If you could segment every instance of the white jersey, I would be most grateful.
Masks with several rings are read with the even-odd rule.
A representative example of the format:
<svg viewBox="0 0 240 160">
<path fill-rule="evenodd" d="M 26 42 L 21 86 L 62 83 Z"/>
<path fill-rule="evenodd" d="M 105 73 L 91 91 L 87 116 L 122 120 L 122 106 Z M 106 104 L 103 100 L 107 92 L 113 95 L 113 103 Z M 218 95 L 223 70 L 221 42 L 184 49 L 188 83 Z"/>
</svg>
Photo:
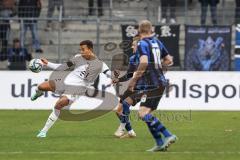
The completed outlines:
<svg viewBox="0 0 240 160">
<path fill-rule="evenodd" d="M 72 70 L 67 74 L 66 78 L 62 79 L 58 82 L 56 82 L 56 91 L 63 92 L 65 87 L 63 87 L 64 85 L 79 86 L 87 87 L 93 84 L 96 79 L 99 75 L 100 73 L 104 73 L 105 74 L 109 77 L 111 76 L 111 72 L 106 64 L 102 61 L 96 58 L 92 60 L 87 60 L 80 55 L 76 55 L 71 59 L 67 62 L 63 64 L 57 64 L 51 63 L 49 62 L 47 66 L 58 71 L 65 71 L 71 68 Z"/>
<path fill-rule="evenodd" d="M 90 61 L 87 61 L 87 64 L 78 64 L 70 74 L 65 78 L 64 83 L 70 85 L 74 85 L 87 86 L 92 85 L 97 77 L 100 73 L 104 73 L 107 71 L 108 73 L 109 69 L 108 67 L 104 62 L 97 60 L 97 62 L 94 60 L 93 59 L 92 66 Z M 93 76 L 89 78 L 88 77 L 88 76 Z M 98 63 L 100 64 L 95 64 Z"/>
</svg>

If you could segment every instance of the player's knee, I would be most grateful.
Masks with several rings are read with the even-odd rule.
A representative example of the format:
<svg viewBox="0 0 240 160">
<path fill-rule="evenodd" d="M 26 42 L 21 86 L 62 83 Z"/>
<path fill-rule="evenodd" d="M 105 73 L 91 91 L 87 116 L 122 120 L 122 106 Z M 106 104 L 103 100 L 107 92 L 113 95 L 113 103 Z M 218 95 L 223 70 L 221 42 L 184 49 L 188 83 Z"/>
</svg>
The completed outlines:
<svg viewBox="0 0 240 160">
<path fill-rule="evenodd" d="M 120 102 L 116 110 L 116 114 L 118 115 L 121 115 L 122 113 L 122 104 Z"/>
<path fill-rule="evenodd" d="M 59 100 L 58 101 L 55 106 L 55 109 L 59 109 L 59 110 L 68 105 L 69 104 L 69 100 L 65 97 L 63 97 Z"/>
<path fill-rule="evenodd" d="M 122 112 L 117 111 L 115 112 L 117 116 L 123 115 L 122 114 Z"/>
<path fill-rule="evenodd" d="M 146 115 L 146 113 L 142 111 L 139 111 L 138 113 L 138 117 L 143 120 Z"/>
<path fill-rule="evenodd" d="M 63 107 L 60 103 L 56 103 L 54 108 L 60 110 L 64 107 L 64 105 Z"/>
<path fill-rule="evenodd" d="M 55 89 L 55 83 L 50 81 L 45 81 L 47 82 L 44 82 L 39 85 L 38 84 L 38 89 L 42 91 L 52 91 L 52 93 Z"/>
<path fill-rule="evenodd" d="M 117 110 L 115 112 L 117 115 L 121 115 L 122 114 L 122 110 Z"/>
<path fill-rule="evenodd" d="M 41 90 L 45 90 L 45 88 L 43 84 L 39 84 L 41 85 L 38 85 L 38 89 Z"/>
<path fill-rule="evenodd" d="M 145 120 L 147 116 L 151 116 L 152 109 L 147 107 L 141 106 L 140 107 L 140 108 L 138 112 L 138 114 L 139 118 L 140 118 L 144 121 L 145 121 L 144 118 Z"/>
</svg>

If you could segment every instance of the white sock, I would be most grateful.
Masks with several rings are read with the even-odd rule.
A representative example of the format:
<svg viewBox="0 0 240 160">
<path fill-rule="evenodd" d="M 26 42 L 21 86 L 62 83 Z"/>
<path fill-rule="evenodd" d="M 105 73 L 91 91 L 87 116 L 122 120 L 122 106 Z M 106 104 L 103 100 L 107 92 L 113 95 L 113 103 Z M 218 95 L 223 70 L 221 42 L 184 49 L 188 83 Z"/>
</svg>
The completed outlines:
<svg viewBox="0 0 240 160">
<path fill-rule="evenodd" d="M 134 133 L 133 129 L 127 132 L 130 134 L 134 134 L 135 132 Z"/>
<path fill-rule="evenodd" d="M 123 129 L 125 129 L 125 127 L 126 123 L 120 123 L 120 127 Z"/>
<path fill-rule="evenodd" d="M 60 110 L 56 109 L 55 108 L 49 116 L 47 121 L 45 125 L 41 131 L 42 132 L 46 132 L 47 134 L 48 131 L 53 125 L 57 120 L 60 114 Z"/>
</svg>

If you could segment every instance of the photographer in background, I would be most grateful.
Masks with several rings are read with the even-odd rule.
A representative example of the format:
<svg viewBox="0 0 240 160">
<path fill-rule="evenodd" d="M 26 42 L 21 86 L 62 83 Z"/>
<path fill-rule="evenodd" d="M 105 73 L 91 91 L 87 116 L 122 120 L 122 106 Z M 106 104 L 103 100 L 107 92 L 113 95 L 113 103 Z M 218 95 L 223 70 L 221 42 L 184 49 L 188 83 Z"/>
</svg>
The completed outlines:
<svg viewBox="0 0 240 160">
<path fill-rule="evenodd" d="M 28 53 L 28 52 L 26 48 L 22 48 L 20 42 L 20 40 L 16 38 L 13 41 L 13 47 L 8 49 L 7 60 L 8 58 L 8 68 L 11 70 L 26 70 L 26 61 L 30 61 L 32 59 L 32 55 Z"/>
</svg>

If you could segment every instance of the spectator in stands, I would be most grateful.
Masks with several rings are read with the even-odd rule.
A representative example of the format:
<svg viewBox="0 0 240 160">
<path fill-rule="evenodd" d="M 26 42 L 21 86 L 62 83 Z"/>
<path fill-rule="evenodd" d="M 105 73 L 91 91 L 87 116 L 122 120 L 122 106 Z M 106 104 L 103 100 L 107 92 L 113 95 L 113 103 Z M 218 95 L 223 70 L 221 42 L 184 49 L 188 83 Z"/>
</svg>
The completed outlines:
<svg viewBox="0 0 240 160">
<path fill-rule="evenodd" d="M 210 5 L 211 15 L 213 25 L 216 25 L 217 23 L 217 5 L 219 2 L 219 0 L 199 0 L 199 1 L 201 4 L 201 25 L 205 25 L 206 24 L 206 20 L 208 5 Z"/>
<path fill-rule="evenodd" d="M 236 5 L 235 12 L 235 23 L 238 24 L 240 23 L 240 0 L 235 0 Z"/>
<path fill-rule="evenodd" d="M 88 15 L 93 15 L 94 13 L 94 0 L 88 0 L 88 5 L 89 11 Z M 103 8 L 103 4 L 102 0 L 97 0 L 98 9 L 97 7 L 98 11 L 98 16 L 103 16 L 103 10 L 102 6 Z"/>
<path fill-rule="evenodd" d="M 8 68 L 11 70 L 26 70 L 26 61 L 30 61 L 32 59 L 32 55 L 28 53 L 28 52 L 26 48 L 22 48 L 20 43 L 19 38 L 18 40 L 17 38 L 13 40 L 13 48 L 8 49 L 7 60 L 8 58 Z"/>
<path fill-rule="evenodd" d="M 19 0 L 18 15 L 21 18 L 33 18 L 33 20 L 22 20 L 21 23 L 21 32 L 20 36 L 21 42 L 21 46 L 24 47 L 25 39 L 28 28 L 31 30 L 33 42 L 33 48 L 34 48 L 36 53 L 43 53 L 43 51 L 40 47 L 40 44 L 38 35 L 37 30 L 38 32 L 36 17 L 37 19 L 40 15 L 41 9 L 41 0 Z"/>
<path fill-rule="evenodd" d="M 55 9 L 55 6 L 59 12 L 60 10 L 61 5 L 62 7 L 62 17 L 65 17 L 65 13 L 64 0 L 48 0 L 48 10 L 47 17 L 50 18 L 52 17 Z M 53 21 L 49 20 L 48 19 L 47 25 L 45 29 L 47 31 L 51 30 L 52 28 L 51 22 Z M 61 27 L 65 30 L 66 30 L 66 26 L 64 20 Z"/>
<path fill-rule="evenodd" d="M 176 18 L 175 14 L 176 6 L 176 0 L 161 0 L 161 10 L 162 18 L 161 23 L 166 23 L 167 21 L 167 11 L 169 8 L 170 12 L 170 23 L 172 24 L 176 23 Z"/>
<path fill-rule="evenodd" d="M 9 35 L 10 31 L 10 21 L 7 19 L 13 16 L 15 12 L 16 4 L 15 0 L 0 0 L 0 16 L 1 18 L 5 18 L 7 20 L 0 20 L 0 44 L 1 42 L 0 60 L 6 60 L 7 51 Z"/>
</svg>

